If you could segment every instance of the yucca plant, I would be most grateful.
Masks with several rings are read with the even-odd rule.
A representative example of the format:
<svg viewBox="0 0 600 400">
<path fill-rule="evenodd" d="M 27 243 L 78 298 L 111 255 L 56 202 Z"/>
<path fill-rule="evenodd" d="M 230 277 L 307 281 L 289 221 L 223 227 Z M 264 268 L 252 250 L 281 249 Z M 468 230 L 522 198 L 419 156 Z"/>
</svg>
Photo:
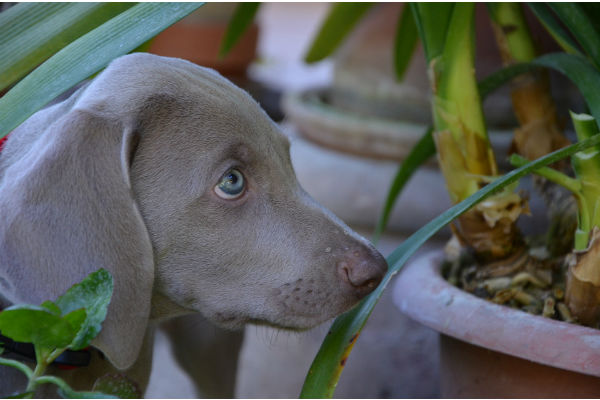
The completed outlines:
<svg viewBox="0 0 600 400">
<path fill-rule="evenodd" d="M 474 4 L 455 4 L 449 3 L 442 5 L 424 3 L 411 6 L 425 51 L 432 93 L 432 110 L 434 126 L 434 136 L 439 162 L 452 202 L 457 203 L 465 199 L 498 176 L 498 169 L 487 133 L 481 100 L 475 76 L 474 57 Z M 516 219 L 528 208 L 518 194 L 507 190 L 488 199 L 460 217 L 455 225 L 454 233 L 464 245 L 469 247 L 482 267 L 493 266 L 488 274 L 495 275 L 502 274 L 519 267 L 525 247 L 522 236 L 516 225 Z"/>
<path fill-rule="evenodd" d="M 325 339 L 307 375 L 301 397 L 331 397 L 350 352 L 373 308 L 390 280 L 422 244 L 447 224 L 457 219 L 453 232 L 472 253 L 486 276 L 504 275 L 522 269 L 529 259 L 526 243 L 515 224 L 518 216 L 527 211 L 527 203 L 512 189 L 520 177 L 534 171 L 574 192 L 579 207 L 575 249 L 585 248 L 571 257 L 573 265 L 567 297 L 571 307 L 578 303 L 585 313 L 573 312 L 583 322 L 590 303 L 598 304 L 595 287 L 600 281 L 600 274 L 595 266 L 596 209 L 595 174 L 597 170 L 598 119 L 600 110 L 600 74 L 597 68 L 600 43 L 597 39 L 598 7 L 583 11 L 582 6 L 574 4 L 531 5 L 534 12 L 566 52 L 537 57 L 519 5 L 513 4 L 493 4 L 489 9 L 506 66 L 479 83 L 475 81 L 473 34 L 474 4 L 441 4 L 412 4 L 405 8 L 399 19 L 395 52 L 396 70 L 400 79 L 407 65 L 418 37 L 424 46 L 432 90 L 433 127 L 429 128 L 401 166 L 392 184 L 375 236 L 383 231 L 395 200 L 414 171 L 436 151 L 454 206 L 417 231 L 388 257 L 389 271 L 378 288 L 355 308 L 337 319 Z M 514 108 L 521 126 L 515 134 L 515 147 L 521 156 L 515 155 L 512 160 L 518 168 L 501 176 L 489 144 L 481 105 L 482 97 L 516 77 L 511 85 Z M 573 118 L 580 141 L 570 146 L 561 131 L 548 87 L 547 78 L 541 67 L 552 68 L 566 75 L 577 85 L 587 103 L 591 116 L 576 114 Z M 314 62 L 329 56 L 370 7 L 369 3 L 335 4 L 307 54 L 306 61 Z M 571 178 L 547 165 L 565 169 L 564 158 L 573 154 L 576 178 Z M 575 41 L 563 29 L 558 19 L 572 32 Z"/>
</svg>

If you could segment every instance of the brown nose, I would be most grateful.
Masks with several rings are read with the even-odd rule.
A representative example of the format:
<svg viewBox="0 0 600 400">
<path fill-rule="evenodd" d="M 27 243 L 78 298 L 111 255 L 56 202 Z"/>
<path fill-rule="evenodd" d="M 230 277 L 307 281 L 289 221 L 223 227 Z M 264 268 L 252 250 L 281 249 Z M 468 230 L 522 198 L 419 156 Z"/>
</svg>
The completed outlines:
<svg viewBox="0 0 600 400">
<path fill-rule="evenodd" d="M 387 264 L 384 258 L 378 251 L 371 247 L 362 247 L 357 249 L 353 249 L 347 252 L 337 264 L 337 270 L 342 280 L 350 285 L 359 299 L 370 293 L 378 286 L 387 270 Z"/>
</svg>

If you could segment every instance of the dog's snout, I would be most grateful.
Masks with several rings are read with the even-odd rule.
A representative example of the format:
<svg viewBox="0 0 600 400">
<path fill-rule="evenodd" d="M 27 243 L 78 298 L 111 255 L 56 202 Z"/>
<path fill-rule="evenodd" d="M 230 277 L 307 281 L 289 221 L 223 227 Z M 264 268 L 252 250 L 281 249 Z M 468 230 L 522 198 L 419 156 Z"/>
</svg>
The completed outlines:
<svg viewBox="0 0 600 400">
<path fill-rule="evenodd" d="M 352 287 L 356 293 L 357 297 L 361 298 L 372 292 L 378 286 L 387 270 L 387 263 L 380 253 L 371 248 L 362 248 L 348 251 L 341 260 L 337 263 L 337 270 L 340 278 Z"/>
</svg>

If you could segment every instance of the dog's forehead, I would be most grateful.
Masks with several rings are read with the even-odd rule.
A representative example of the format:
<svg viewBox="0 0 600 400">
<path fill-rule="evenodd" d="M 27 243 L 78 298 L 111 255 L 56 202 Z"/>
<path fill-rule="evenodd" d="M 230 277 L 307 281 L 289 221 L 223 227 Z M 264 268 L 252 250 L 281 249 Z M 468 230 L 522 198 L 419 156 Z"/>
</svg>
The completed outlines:
<svg viewBox="0 0 600 400">
<path fill-rule="evenodd" d="M 202 131 L 203 137 L 212 136 L 215 141 L 220 142 L 220 135 L 230 136 L 222 142 L 224 153 L 236 148 L 231 143 L 237 143 L 238 149 L 254 157 L 270 153 L 289 155 L 290 144 L 288 139 L 248 93 L 236 86 L 212 69 L 202 67 L 185 60 L 142 53 L 136 53 L 116 59 L 93 83 L 88 92 L 95 94 L 86 96 L 96 103 L 108 104 L 118 113 L 147 105 L 149 100 L 162 102 L 164 97 L 176 99 L 186 106 L 187 118 L 196 119 L 197 123 L 191 125 Z M 110 96 L 110 101 L 106 102 L 102 101 L 103 96 Z M 238 137 L 233 141 L 232 136 Z"/>
<path fill-rule="evenodd" d="M 234 111 L 236 104 L 245 104 L 245 109 L 252 104 L 252 99 L 243 91 L 223 77 L 217 72 L 208 68 L 201 67 L 186 60 L 157 56 L 145 53 L 136 53 L 121 57 L 115 60 L 97 77 L 89 85 L 78 100 L 76 106 L 118 115 L 126 114 L 133 115 L 138 114 L 141 108 L 145 107 L 149 99 L 160 97 L 178 98 L 184 101 L 193 99 L 200 104 L 209 102 L 221 104 L 222 109 L 224 104 Z"/>
</svg>

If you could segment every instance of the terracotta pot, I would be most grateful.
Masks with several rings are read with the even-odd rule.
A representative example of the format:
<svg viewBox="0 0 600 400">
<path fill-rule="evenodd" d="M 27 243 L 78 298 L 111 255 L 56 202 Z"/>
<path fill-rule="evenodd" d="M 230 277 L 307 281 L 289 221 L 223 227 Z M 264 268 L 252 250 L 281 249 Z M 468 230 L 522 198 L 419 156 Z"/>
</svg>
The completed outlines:
<svg viewBox="0 0 600 400">
<path fill-rule="evenodd" d="M 222 74 L 228 76 L 245 76 L 247 66 L 255 59 L 259 29 L 254 23 L 245 33 L 236 45 L 225 58 L 219 59 L 218 53 L 233 10 L 228 4 L 212 3 L 211 7 L 224 8 L 223 12 L 216 15 L 214 10 L 207 5 L 202 7 L 196 12 L 165 30 L 154 38 L 149 49 L 149 52 L 159 55 L 186 59 L 200 65 L 218 70 Z"/>
<path fill-rule="evenodd" d="M 440 273 L 443 251 L 437 251 L 426 255 L 407 265 L 395 282 L 394 293 L 394 302 L 401 311 L 421 323 L 440 332 L 441 380 L 442 397 L 558 398 L 577 397 L 597 397 L 600 393 L 600 331 L 528 314 L 524 312 L 482 300 L 447 283 Z"/>
</svg>

